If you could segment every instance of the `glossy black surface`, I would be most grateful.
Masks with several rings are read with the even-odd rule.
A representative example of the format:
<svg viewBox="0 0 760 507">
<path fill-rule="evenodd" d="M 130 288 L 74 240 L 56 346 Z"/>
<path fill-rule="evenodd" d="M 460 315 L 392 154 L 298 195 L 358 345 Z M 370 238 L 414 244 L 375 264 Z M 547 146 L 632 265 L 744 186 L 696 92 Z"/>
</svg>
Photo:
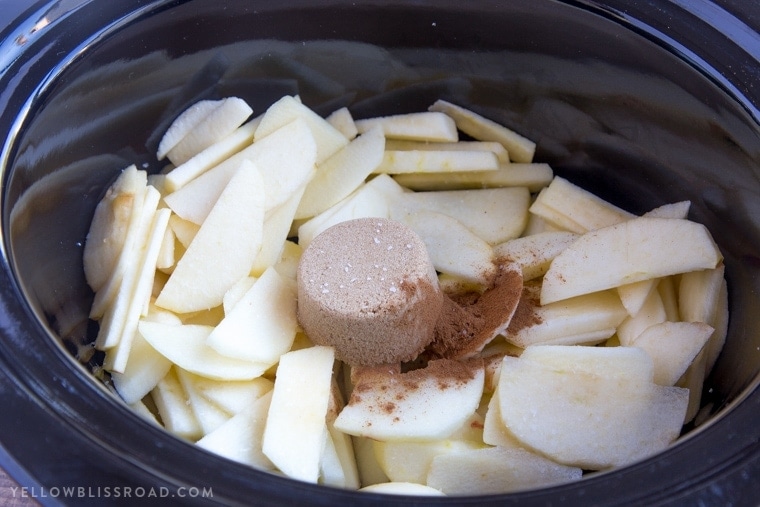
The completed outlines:
<svg viewBox="0 0 760 507">
<path fill-rule="evenodd" d="M 732 316 L 729 341 L 705 389 L 705 411 L 717 415 L 664 454 L 626 468 L 553 489 L 466 500 L 457 503 L 653 504 L 700 500 L 707 504 L 749 505 L 755 501 L 760 473 L 760 427 L 753 421 L 760 406 L 757 378 L 760 371 L 760 132 L 760 45 L 757 31 L 758 9 L 739 3 L 629 1 L 591 2 L 522 1 L 354 2 L 194 2 L 36 2 L 0 33 L 0 138 L 8 139 L 2 150 L 2 223 L 4 255 L 0 269 L 0 399 L 15 410 L 0 414 L 0 438 L 12 470 L 27 484 L 168 487 L 213 487 L 214 501 L 254 501 L 258 504 L 332 505 L 341 502 L 386 505 L 411 499 L 370 496 L 319 488 L 262 474 L 202 452 L 141 421 L 87 373 L 93 327 L 86 318 L 92 296 L 82 277 L 81 250 L 95 204 L 118 170 L 133 162 L 157 170 L 153 157 L 158 135 L 181 109 L 200 98 L 239 94 L 259 112 L 284 93 L 299 93 L 306 104 L 325 114 L 347 104 L 356 117 L 421 110 L 440 97 L 465 105 L 538 141 L 537 160 L 550 162 L 557 172 L 636 213 L 683 198 L 692 200 L 692 218 L 708 225 L 725 255 Z M 442 501 L 416 498 L 419 505 Z"/>
</svg>

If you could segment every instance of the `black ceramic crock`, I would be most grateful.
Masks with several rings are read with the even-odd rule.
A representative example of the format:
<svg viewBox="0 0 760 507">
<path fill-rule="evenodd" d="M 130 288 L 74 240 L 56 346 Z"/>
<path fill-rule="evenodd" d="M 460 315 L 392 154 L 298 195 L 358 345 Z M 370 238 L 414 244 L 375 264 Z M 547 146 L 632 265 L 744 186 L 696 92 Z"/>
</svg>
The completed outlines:
<svg viewBox="0 0 760 507">
<path fill-rule="evenodd" d="M 459 0 L 367 1 L 86 0 L 32 1 L 0 0 L 0 142 L 2 255 L 0 259 L 0 463 L 42 503 L 134 503 L 138 496 L 158 495 L 162 501 L 267 505 L 683 505 L 756 505 L 760 496 L 760 389 L 760 6 L 741 0 Z M 537 160 L 551 163 L 557 173 L 636 213 L 684 198 L 692 201 L 692 218 L 708 226 L 725 254 L 731 314 L 728 342 L 705 386 L 700 425 L 663 453 L 621 469 L 592 475 L 576 483 L 507 495 L 450 499 L 378 496 L 309 485 L 258 472 L 204 452 L 141 420 L 91 374 L 99 359 L 87 345 L 96 329 L 86 318 L 92 296 L 82 275 L 82 247 L 94 207 L 118 171 L 132 162 L 154 171 L 157 136 L 180 110 L 197 99 L 238 94 L 259 111 L 285 93 L 299 93 L 305 103 L 324 115 L 345 104 L 358 117 L 420 110 L 440 97 L 467 106 L 538 141 Z"/>
</svg>

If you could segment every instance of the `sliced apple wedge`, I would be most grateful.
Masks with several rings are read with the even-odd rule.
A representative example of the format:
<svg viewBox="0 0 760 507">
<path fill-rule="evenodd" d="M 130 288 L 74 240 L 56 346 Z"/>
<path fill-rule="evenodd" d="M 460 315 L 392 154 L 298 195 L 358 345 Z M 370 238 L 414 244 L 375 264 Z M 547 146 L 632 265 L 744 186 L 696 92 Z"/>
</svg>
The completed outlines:
<svg viewBox="0 0 760 507">
<path fill-rule="evenodd" d="M 464 172 L 471 171 L 489 171 L 498 169 L 499 163 L 496 155 L 491 152 L 485 151 L 418 150 L 410 151 L 394 151 L 386 150 L 380 164 L 374 169 L 375 173 L 395 174 Z"/>
<path fill-rule="evenodd" d="M 458 133 L 454 121 L 447 115 L 437 112 L 422 112 L 387 116 L 356 120 L 355 124 L 360 134 L 379 126 L 387 139 L 413 140 L 435 142 L 458 142 Z"/>
<path fill-rule="evenodd" d="M 676 387 L 655 386 L 650 375 L 653 370 L 651 359 L 644 351 L 633 347 L 555 347 L 552 354 L 565 366 L 557 367 L 544 360 L 523 356 L 516 362 L 502 365 L 498 387 L 501 416 L 509 431 L 528 447 L 562 464 L 595 470 L 624 465 L 662 450 L 677 438 L 680 433 L 688 402 L 688 390 Z M 617 368 L 612 356 L 624 353 L 622 366 L 635 354 L 639 355 L 647 373 L 640 373 L 628 367 Z M 577 356 L 583 354 L 585 358 L 569 364 L 562 348 L 574 348 Z"/>
<path fill-rule="evenodd" d="M 580 479 L 583 472 L 581 468 L 559 464 L 538 454 L 519 448 L 490 447 L 477 449 L 464 450 L 454 453 L 441 454 L 433 458 L 425 484 L 448 495 L 482 495 L 511 492 L 526 489 L 546 487 Z"/>
<path fill-rule="evenodd" d="M 645 213 L 642 216 L 653 218 L 674 218 L 687 219 L 691 205 L 691 201 L 681 201 L 673 203 L 669 203 L 653 209 Z"/>
<path fill-rule="evenodd" d="M 410 189 L 419 191 L 432 190 L 452 190 L 482 188 L 495 188 L 516 186 L 526 187 L 532 192 L 537 192 L 551 182 L 553 177 L 553 171 L 548 164 L 536 163 L 512 163 L 510 164 L 501 164 L 497 170 L 436 173 L 412 173 L 395 175 L 394 179 L 401 185 Z"/>
<path fill-rule="evenodd" d="M 620 324 L 627 317 L 627 313 L 614 291 L 601 291 L 544 305 L 539 304 L 540 285 L 534 281 L 525 284 L 522 295 L 514 316 L 505 334 L 507 341 L 520 347 L 539 344 L 574 345 L 603 341 L 613 335 Z"/>
<path fill-rule="evenodd" d="M 115 270 L 123 249 L 128 248 L 127 239 L 131 224 L 137 221 L 139 214 L 139 208 L 147 181 L 145 171 L 139 171 L 133 165 L 124 169 L 96 206 L 83 251 L 83 262 L 85 277 L 89 286 L 96 292 L 104 286 Z"/>
<path fill-rule="evenodd" d="M 354 139 L 358 134 L 358 130 L 356 127 L 353 117 L 348 108 L 343 107 L 336 110 L 325 118 L 328 123 L 329 123 L 345 136 L 349 141 Z"/>
<path fill-rule="evenodd" d="M 658 279 L 649 279 L 622 285 L 617 287 L 617 291 L 623 305 L 631 316 L 636 315 L 641 309 L 647 298 L 657 285 Z"/>
<path fill-rule="evenodd" d="M 232 414 L 237 414 L 251 406 L 257 400 L 271 391 L 274 383 L 268 379 L 260 377 L 249 380 L 234 381 L 230 380 L 218 380 L 194 376 L 194 387 L 199 394 L 221 409 Z"/>
<path fill-rule="evenodd" d="M 261 173 L 251 162 L 244 162 L 240 169 L 230 181 L 185 253 L 179 261 L 156 301 L 157 306 L 180 313 L 209 309 L 221 304 L 225 292 L 239 280 L 247 275 L 261 247 L 263 231 L 265 192 Z M 218 255 L 218 247 L 226 246 L 226 254 L 223 258 Z"/>
<path fill-rule="evenodd" d="M 164 356 L 156 351 L 142 336 L 138 331 L 133 340 L 127 365 L 123 372 L 111 372 L 111 377 L 115 388 L 124 401 L 129 404 L 136 403 L 149 393 L 166 374 L 173 364 Z"/>
<path fill-rule="evenodd" d="M 263 437 L 262 451 L 286 476 L 299 480 L 317 483 L 319 476 L 319 466 L 327 436 L 326 418 L 328 409 L 334 360 L 333 348 L 316 346 L 310 348 L 289 352 L 281 357 Z"/>
<path fill-rule="evenodd" d="M 387 476 L 393 482 L 405 482 L 425 484 L 430 466 L 436 456 L 451 453 L 456 453 L 484 447 L 482 443 L 470 441 L 445 439 L 430 442 L 386 441 L 374 441 L 374 447 L 378 462 Z"/>
<path fill-rule="evenodd" d="M 638 281 L 704 269 L 713 269 L 721 262 L 722 256 L 710 234 L 702 224 L 680 219 L 635 218 L 625 222 L 586 233 L 573 243 L 554 259 L 543 280 L 541 303 L 546 304 L 575 296 L 603 290 Z"/>
<path fill-rule="evenodd" d="M 703 322 L 714 325 L 719 306 L 720 294 L 724 279 L 725 267 L 722 263 L 713 269 L 707 269 L 686 273 L 681 276 L 678 289 L 679 312 L 683 321 L 690 322 Z"/>
<path fill-rule="evenodd" d="M 509 155 L 504 146 L 496 142 L 472 141 L 444 142 L 411 141 L 397 140 L 391 139 L 386 144 L 386 149 L 392 151 L 423 151 L 427 150 L 444 151 L 484 151 L 493 153 L 497 158 L 500 163 L 506 164 L 510 163 Z"/>
<path fill-rule="evenodd" d="M 445 496 L 442 492 L 431 487 L 422 484 L 402 482 L 384 482 L 363 487 L 359 491 L 389 495 L 429 496 Z"/>
<path fill-rule="evenodd" d="M 541 191 L 531 206 L 530 211 L 552 224 L 563 229 L 580 234 L 593 230 L 613 225 L 635 217 L 634 215 L 613 205 L 594 194 L 576 185 L 561 177 L 555 176 L 551 183 Z"/>
<path fill-rule="evenodd" d="M 398 195 L 391 206 L 391 218 L 399 220 L 402 214 L 413 214 L 420 210 L 436 211 L 453 217 L 486 242 L 493 245 L 518 237 L 523 231 L 527 221 L 530 193 L 526 187 L 428 192 L 408 192 Z"/>
<path fill-rule="evenodd" d="M 370 174 L 379 166 L 383 159 L 385 139 L 379 127 L 365 133 L 355 139 L 318 166 L 315 176 L 308 184 L 295 214 L 295 218 L 305 218 L 314 216 L 326 210 L 346 197 L 359 187 Z"/>
<path fill-rule="evenodd" d="M 292 96 L 285 96 L 270 106 L 264 114 L 255 134 L 255 141 L 259 141 L 284 126 L 296 120 L 304 121 L 308 127 L 315 141 L 316 148 L 315 163 L 319 165 L 347 144 L 348 140 L 344 135 L 325 120 Z"/>
<path fill-rule="evenodd" d="M 651 290 L 640 310 L 635 315 L 627 317 L 617 328 L 617 335 L 621 345 L 626 346 L 632 345 L 639 335 L 645 330 L 651 326 L 665 322 L 667 319 L 667 314 L 660 293 L 656 290 Z"/>
<path fill-rule="evenodd" d="M 163 160 L 168 152 L 175 146 L 213 111 L 221 104 L 222 100 L 201 100 L 186 108 L 172 123 L 164 134 L 159 143 L 157 154 L 158 160 Z"/>
<path fill-rule="evenodd" d="M 335 422 L 336 428 L 351 435 L 368 437 L 378 440 L 393 440 L 426 441 L 444 439 L 461 427 L 465 420 L 473 414 L 478 405 L 483 388 L 484 372 L 481 359 L 464 362 L 443 359 L 430 362 L 426 368 L 401 374 L 400 367 L 384 366 L 364 369 L 358 378 L 348 404 L 341 412 Z M 417 388 L 412 390 L 408 388 L 413 385 Z"/>
<path fill-rule="evenodd" d="M 164 427 L 173 434 L 189 440 L 194 441 L 202 436 L 202 430 L 188 401 L 187 396 L 179 381 L 173 366 L 151 392 L 151 397 L 155 404 Z"/>
<path fill-rule="evenodd" d="M 437 271 L 455 276 L 464 280 L 485 285 L 495 272 L 496 268 L 493 262 L 493 251 L 490 245 L 453 217 L 438 212 L 423 210 L 419 210 L 412 213 L 399 216 L 399 220 L 407 225 L 421 237 L 427 248 L 432 263 Z"/>
<path fill-rule="evenodd" d="M 198 122 L 172 147 L 166 152 L 166 156 L 175 166 L 179 166 L 207 148 L 229 136 L 249 118 L 253 111 L 244 100 L 237 97 L 229 97 L 218 101 L 213 110 L 206 112 Z M 159 161 L 163 158 L 161 154 L 161 146 L 159 143 Z"/>
<path fill-rule="evenodd" d="M 207 378 L 222 380 L 249 380 L 260 376 L 272 365 L 240 360 L 220 355 L 213 349 L 206 344 L 206 339 L 214 327 L 199 325 L 177 325 L 153 322 L 142 320 L 138 326 L 140 333 L 151 346 L 174 364 L 188 371 Z"/>
<path fill-rule="evenodd" d="M 275 468 L 271 461 L 261 452 L 264 428 L 272 396 L 271 391 L 256 400 L 243 410 L 231 418 L 219 427 L 196 442 L 199 447 L 218 455 L 253 467 L 262 470 L 274 470 Z"/>
<path fill-rule="evenodd" d="M 282 354 L 286 353 L 292 346 L 298 327 L 296 312 L 296 284 L 291 280 L 283 277 L 273 268 L 268 268 L 209 335 L 206 343 L 220 354 L 230 357 L 249 361 L 272 364 L 276 363 Z"/>
<path fill-rule="evenodd" d="M 287 238 L 290 232 L 294 217 L 305 187 L 294 192 L 287 201 L 273 209 L 269 210 L 265 215 L 262 233 L 262 246 L 250 269 L 250 275 L 260 277 L 263 272 L 276 264 L 281 259 Z"/>
<path fill-rule="evenodd" d="M 562 251 L 579 237 L 576 233 L 563 231 L 546 232 L 510 239 L 494 246 L 494 257 L 498 259 L 507 259 L 520 265 L 524 281 L 529 281 L 542 276 L 548 271 L 551 261 Z"/>
<path fill-rule="evenodd" d="M 714 330 L 710 325 L 699 322 L 664 322 L 651 326 L 638 335 L 631 345 L 645 350 L 654 361 L 654 382 L 659 385 L 672 386 L 683 376 L 689 366 L 704 347 Z"/>
<path fill-rule="evenodd" d="M 195 379 L 199 377 L 180 368 L 175 367 L 175 372 L 188 400 L 188 404 L 191 408 L 199 424 L 204 435 L 213 431 L 230 419 L 234 415 L 222 409 L 212 402 L 203 396 L 195 386 Z"/>
<path fill-rule="evenodd" d="M 504 146 L 510 155 L 510 159 L 515 162 L 528 163 L 532 161 L 536 146 L 534 142 L 499 124 L 472 111 L 443 100 L 438 100 L 429 107 L 429 111 L 436 111 L 444 113 L 453 119 L 458 129 L 477 140 L 498 142 Z"/>
</svg>

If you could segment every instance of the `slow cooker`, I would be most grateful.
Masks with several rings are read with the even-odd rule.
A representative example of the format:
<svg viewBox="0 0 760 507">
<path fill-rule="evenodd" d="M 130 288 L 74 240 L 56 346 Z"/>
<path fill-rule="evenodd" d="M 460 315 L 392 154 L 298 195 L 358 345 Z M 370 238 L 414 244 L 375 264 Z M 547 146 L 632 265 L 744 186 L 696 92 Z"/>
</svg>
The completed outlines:
<svg viewBox="0 0 760 507">
<path fill-rule="evenodd" d="M 756 505 L 760 492 L 760 388 L 760 6 L 743 0 L 388 0 L 265 1 L 187 0 L 87 0 L 1 1 L 0 6 L 0 101 L 2 252 L 0 263 L 0 465 L 30 491 L 47 492 L 36 499 L 42 503 L 133 503 L 136 499 L 211 504 L 304 505 Z M 357 118 L 422 110 L 438 98 L 460 103 L 537 141 L 536 160 L 550 163 L 556 172 L 635 214 L 678 199 L 692 201 L 691 218 L 708 226 L 724 254 L 731 312 L 728 341 L 705 387 L 699 418 L 669 450 L 626 467 L 587 476 L 578 482 L 496 496 L 436 498 L 364 494 L 307 484 L 260 472 L 210 454 L 142 420 L 93 374 L 100 359 L 90 345 L 96 330 L 87 317 L 92 295 L 82 275 L 82 247 L 96 203 L 119 170 L 133 162 L 152 171 L 160 169 L 154 156 L 159 134 L 177 112 L 198 99 L 238 95 L 260 111 L 282 95 L 296 93 L 315 111 L 325 114 L 346 105 Z"/>
</svg>

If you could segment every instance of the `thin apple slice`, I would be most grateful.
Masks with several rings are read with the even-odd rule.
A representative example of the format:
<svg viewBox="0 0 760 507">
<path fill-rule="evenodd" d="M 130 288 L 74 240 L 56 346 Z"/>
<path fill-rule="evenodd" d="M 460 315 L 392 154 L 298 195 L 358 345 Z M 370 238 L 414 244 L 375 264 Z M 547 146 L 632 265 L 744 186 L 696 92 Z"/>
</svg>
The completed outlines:
<svg viewBox="0 0 760 507">
<path fill-rule="evenodd" d="M 364 119 L 354 121 L 360 134 L 379 126 L 387 139 L 394 139 L 439 142 L 458 142 L 458 132 L 454 121 L 447 115 L 437 112 L 422 112 L 387 116 Z"/>
<path fill-rule="evenodd" d="M 488 447 L 438 455 L 432 461 L 426 484 L 448 495 L 476 495 L 501 494 L 526 489 L 547 487 L 581 479 L 583 471 L 578 467 L 559 464 L 545 457 L 527 450 L 518 448 Z"/>
<path fill-rule="evenodd" d="M 450 190 L 520 186 L 526 187 L 532 192 L 537 192 L 551 182 L 554 176 L 553 171 L 548 164 L 540 163 L 512 163 L 508 164 L 502 164 L 495 170 L 436 173 L 412 173 L 395 175 L 394 178 L 400 185 L 416 191 L 436 190 Z"/>
<path fill-rule="evenodd" d="M 405 191 L 389 175 L 379 175 L 360 187 L 345 199 L 322 213 L 303 223 L 298 229 L 298 244 L 305 249 L 318 234 L 331 226 L 341 222 L 358 218 L 388 218 L 390 213 L 389 208 L 390 198 Z"/>
<path fill-rule="evenodd" d="M 289 352 L 281 357 L 263 437 L 263 452 L 287 477 L 308 482 L 317 483 L 319 476 L 319 465 L 327 436 L 326 419 L 329 401 L 334 360 L 333 348 L 316 346 L 306 349 Z"/>
<path fill-rule="evenodd" d="M 499 143 L 495 142 L 473 141 L 443 142 L 409 141 L 391 139 L 386 144 L 386 149 L 392 151 L 423 151 L 427 150 L 444 151 L 484 151 L 493 153 L 497 158 L 500 163 L 506 164 L 510 163 L 509 155 L 506 149 Z"/>
<path fill-rule="evenodd" d="M 521 268 L 524 281 L 529 281 L 544 275 L 548 269 L 553 259 L 579 237 L 577 234 L 565 231 L 551 231 L 510 239 L 494 246 L 494 256 L 498 259 L 506 259 L 512 262 L 516 262 Z"/>
<path fill-rule="evenodd" d="M 498 388 L 498 383 L 488 403 L 486 414 L 484 419 L 483 438 L 483 442 L 491 446 L 496 446 L 504 448 L 522 448 L 523 444 L 508 430 L 503 421 L 500 410 Z M 505 356 L 504 360 L 506 361 L 509 356 Z M 517 360 L 517 358 L 512 358 L 509 360 Z"/>
<path fill-rule="evenodd" d="M 386 150 L 380 164 L 374 169 L 375 173 L 395 174 L 424 173 L 440 173 L 478 171 L 489 171 L 498 169 L 499 165 L 498 160 L 493 152 L 481 151 L 420 150 L 408 151 L 394 151 Z"/>
<path fill-rule="evenodd" d="M 658 386 L 651 381 L 652 363 L 645 351 L 632 347 L 555 347 L 551 354 L 560 362 L 558 368 L 545 360 L 523 355 L 516 363 L 502 365 L 498 387 L 501 415 L 506 426 L 525 445 L 562 464 L 593 470 L 625 465 L 664 449 L 677 438 L 680 433 L 688 402 L 688 389 Z M 647 373 L 642 373 L 625 366 L 635 354 L 639 355 Z M 578 361 L 569 364 L 562 348 L 574 349 Z M 615 355 L 622 355 L 621 369 L 616 367 Z M 546 434 L 554 436 L 547 440 Z"/>
<path fill-rule="evenodd" d="M 602 291 L 572 298 L 544 305 L 539 304 L 540 285 L 534 281 L 524 285 L 523 294 L 513 317 L 506 331 L 505 336 L 508 342 L 521 347 L 539 344 L 572 345 L 602 341 L 610 337 L 628 315 L 614 291 Z"/>
<path fill-rule="evenodd" d="M 654 364 L 654 382 L 659 385 L 666 386 L 673 386 L 681 378 L 708 341 L 714 329 L 707 324 L 699 322 L 666 322 L 652 325 L 637 336 L 631 345 L 643 349 L 652 357 Z"/>
<path fill-rule="evenodd" d="M 286 353 L 292 346 L 298 327 L 296 313 L 296 286 L 293 281 L 283 277 L 273 268 L 268 268 L 210 334 L 205 342 L 220 354 L 230 357 L 249 361 L 272 364 L 276 363 L 282 354 Z"/>
<path fill-rule="evenodd" d="M 389 480 L 378 463 L 374 450 L 374 440 L 364 437 L 351 436 L 353 446 L 361 485 L 365 487 L 372 485 L 387 483 Z"/>
<path fill-rule="evenodd" d="M 594 194 L 576 185 L 561 177 L 555 176 L 550 184 L 541 191 L 529 210 L 547 221 L 563 229 L 580 234 L 593 230 L 613 225 L 634 218 L 634 215 L 613 205 Z"/>
<path fill-rule="evenodd" d="M 706 346 L 705 355 L 706 369 L 705 374 L 708 375 L 712 370 L 722 350 L 727 338 L 729 319 L 729 313 L 727 284 L 724 278 L 718 297 L 717 312 L 712 324 L 715 329 Z"/>
<path fill-rule="evenodd" d="M 493 245 L 518 237 L 523 231 L 527 221 L 530 193 L 526 187 L 429 192 L 408 192 L 398 195 L 391 207 L 391 218 L 398 220 L 402 214 L 413 214 L 420 210 L 436 211 L 453 217 L 486 242 Z"/>
<path fill-rule="evenodd" d="M 250 274 L 254 276 L 260 276 L 263 272 L 276 264 L 281 259 L 287 238 L 290 232 L 294 216 L 303 194 L 305 186 L 291 194 L 289 199 L 275 208 L 269 210 L 265 216 L 262 234 L 262 246 L 250 269 Z"/>
<path fill-rule="evenodd" d="M 430 442 L 386 441 L 374 441 L 374 447 L 378 462 L 387 476 L 393 482 L 404 482 L 425 484 L 430 466 L 436 456 L 451 453 L 457 453 L 483 447 L 482 443 L 470 441 L 445 439 Z"/>
<path fill-rule="evenodd" d="M 656 290 L 651 290 L 639 312 L 633 316 L 629 316 L 617 327 L 617 334 L 621 345 L 626 346 L 632 345 L 639 335 L 644 331 L 651 326 L 665 322 L 667 319 L 667 314 L 660 293 Z"/>
<path fill-rule="evenodd" d="M 330 452 L 334 452 L 329 461 L 331 465 L 330 484 L 334 486 L 352 489 L 358 489 L 361 485 L 355 452 L 351 436 L 338 430 L 334 425 L 335 419 L 346 404 L 335 376 L 331 382 L 331 388 L 326 421 L 328 432 L 328 443 L 332 448 Z M 323 463 L 321 470 L 323 483 L 328 484 L 325 475 L 326 469 L 323 455 Z"/>
<path fill-rule="evenodd" d="M 318 166 L 315 176 L 308 184 L 295 214 L 295 218 L 305 218 L 314 216 L 326 210 L 346 197 L 359 187 L 364 181 L 382 163 L 385 143 L 385 139 L 379 127 L 365 133 L 355 139 Z"/>
<path fill-rule="evenodd" d="M 438 100 L 429 107 L 429 111 L 436 111 L 444 113 L 453 119 L 458 129 L 477 140 L 498 142 L 504 146 L 508 152 L 512 161 L 524 163 L 528 163 L 532 161 L 535 151 L 536 144 L 532 141 L 501 125 L 470 110 L 443 100 Z"/>
<path fill-rule="evenodd" d="M 230 181 L 185 253 L 179 261 L 156 301 L 156 305 L 179 313 L 185 313 L 212 308 L 221 304 L 225 292 L 236 282 L 247 275 L 261 247 L 263 231 L 265 193 L 264 179 L 258 169 L 251 162 L 243 162 L 240 169 Z M 218 250 L 220 246 L 224 246 L 226 255 L 220 256 Z"/>
<path fill-rule="evenodd" d="M 348 404 L 341 412 L 335 422 L 336 428 L 351 435 L 368 437 L 378 440 L 404 440 L 413 441 L 436 440 L 446 438 L 459 428 L 474 412 L 478 405 L 483 388 L 484 372 L 481 359 L 462 362 L 446 359 L 431 361 L 426 368 L 401 374 L 399 366 L 384 366 L 364 369 L 358 378 Z M 408 387 L 413 385 L 417 388 L 412 390 Z"/>
<path fill-rule="evenodd" d="M 254 133 L 259 122 L 255 120 L 243 125 L 226 137 L 208 147 L 166 174 L 164 181 L 164 190 L 170 193 L 175 192 L 217 165 L 234 156 L 253 142 Z"/>
<path fill-rule="evenodd" d="M 642 216 L 653 218 L 674 218 L 687 219 L 691 205 L 691 201 L 681 201 L 673 203 L 669 203 L 653 209 L 645 213 Z"/>
<path fill-rule="evenodd" d="M 174 368 L 170 368 L 166 375 L 162 378 L 151 392 L 151 396 L 155 404 L 165 429 L 177 436 L 194 441 L 202 436 L 202 430 L 188 401 L 187 396 L 179 381 Z"/>
<path fill-rule="evenodd" d="M 618 286 L 617 291 L 623 305 L 631 316 L 636 315 L 641 309 L 647 298 L 657 285 L 657 279 L 650 279 Z"/>
<path fill-rule="evenodd" d="M 260 377 L 249 380 L 236 381 L 228 380 L 215 380 L 204 377 L 194 376 L 194 387 L 200 395 L 221 409 L 234 415 L 248 408 L 257 400 L 271 391 L 273 387 L 273 381 Z"/>
<path fill-rule="evenodd" d="M 287 239 L 284 243 L 280 260 L 273 266 L 281 275 L 294 281 L 297 281 L 297 271 L 301 256 L 303 252 L 303 248 L 299 244 Z"/>
<path fill-rule="evenodd" d="M 178 325 L 141 320 L 138 329 L 147 342 L 157 351 L 163 355 L 180 368 L 204 377 L 220 380 L 249 380 L 260 376 L 272 365 L 240 360 L 220 355 L 213 349 L 206 344 L 206 339 L 214 328 L 210 326 L 185 324 Z"/>
<path fill-rule="evenodd" d="M 188 404 L 192 409 L 204 435 L 212 432 L 231 418 L 233 414 L 229 413 L 217 406 L 202 395 L 195 386 L 195 379 L 199 377 L 180 368 L 175 367 L 175 372 L 188 400 Z"/>
<path fill-rule="evenodd" d="M 719 305 L 719 297 L 724 278 L 725 266 L 721 264 L 713 269 L 708 269 L 684 273 L 680 278 L 678 289 L 679 312 L 682 320 L 688 322 L 704 322 L 710 324 L 714 324 Z"/>
<path fill-rule="evenodd" d="M 680 219 L 635 218 L 625 222 L 586 233 L 555 258 L 549 270 L 544 277 L 541 295 L 541 303 L 546 304 L 575 296 L 603 290 L 638 281 L 704 269 L 713 269 L 722 261 L 722 256 L 710 234 L 702 224 Z"/>
<path fill-rule="evenodd" d="M 145 171 L 139 171 L 132 165 L 123 170 L 96 206 L 87 236 L 83 253 L 83 264 L 86 281 L 95 292 L 99 291 L 113 275 L 123 250 L 130 247 L 126 242 L 130 229 L 130 225 L 137 221 L 139 208 L 147 181 Z"/>
<path fill-rule="evenodd" d="M 158 160 L 163 160 L 168 152 L 175 146 L 205 118 L 220 105 L 221 100 L 201 100 L 185 109 L 172 123 L 164 134 L 159 144 L 157 154 Z"/>
<path fill-rule="evenodd" d="M 659 292 L 667 318 L 665 319 L 674 322 L 681 321 L 680 314 L 678 307 L 678 299 L 675 279 L 681 275 L 659 278 L 655 289 Z"/>
<path fill-rule="evenodd" d="M 401 482 L 384 482 L 363 487 L 358 491 L 381 494 L 390 495 L 421 496 L 444 496 L 442 492 L 431 487 L 422 484 Z"/>
<path fill-rule="evenodd" d="M 271 461 L 261 452 L 264 427 L 272 396 L 270 391 L 259 398 L 216 429 L 196 442 L 198 446 L 208 451 L 234 461 L 248 465 L 260 470 L 274 470 L 275 468 Z"/>
<path fill-rule="evenodd" d="M 233 307 L 237 304 L 250 289 L 256 281 L 256 277 L 248 276 L 241 279 L 232 286 L 225 294 L 223 298 L 222 308 L 225 316 L 231 312 Z"/>
<path fill-rule="evenodd" d="M 412 213 L 397 217 L 417 233 L 422 239 L 426 246 L 429 253 L 431 262 L 437 271 L 456 276 L 464 280 L 482 284 L 486 284 L 495 273 L 496 268 L 493 262 L 494 258 L 491 246 L 456 219 L 448 215 L 432 211 L 419 210 Z"/>
<path fill-rule="evenodd" d="M 172 213 L 169 221 L 169 225 L 176 238 L 183 247 L 187 249 L 192 241 L 195 237 L 200 229 L 200 225 L 182 218 L 176 214 Z"/>
<path fill-rule="evenodd" d="M 217 102 L 217 106 L 207 113 L 172 147 L 166 152 L 166 156 L 175 166 L 179 166 L 207 148 L 215 144 L 229 136 L 249 118 L 253 111 L 244 100 L 237 97 L 227 97 Z M 161 145 L 159 143 L 159 161 L 163 158 L 160 154 Z"/>
<path fill-rule="evenodd" d="M 285 96 L 270 106 L 264 114 L 255 134 L 255 141 L 260 140 L 286 125 L 299 119 L 305 122 L 315 140 L 316 148 L 315 163 L 319 165 L 347 144 L 348 140 L 344 135 L 324 119 L 292 96 Z"/>
<path fill-rule="evenodd" d="M 325 118 L 328 123 L 329 123 L 345 136 L 349 141 L 354 139 L 358 134 L 358 129 L 357 129 L 352 115 L 347 107 L 343 107 L 336 110 Z"/>
</svg>

